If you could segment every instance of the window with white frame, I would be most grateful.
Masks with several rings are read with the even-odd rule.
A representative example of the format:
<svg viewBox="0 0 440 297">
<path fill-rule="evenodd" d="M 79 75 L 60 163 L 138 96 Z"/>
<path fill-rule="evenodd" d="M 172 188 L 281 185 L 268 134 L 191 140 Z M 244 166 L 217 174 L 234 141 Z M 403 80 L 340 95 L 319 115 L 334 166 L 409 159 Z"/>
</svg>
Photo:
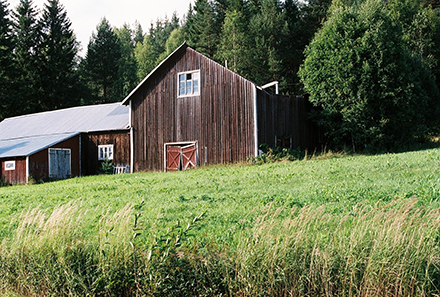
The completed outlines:
<svg viewBox="0 0 440 297">
<path fill-rule="evenodd" d="M 113 160 L 113 145 L 99 145 L 98 148 L 98 160 Z"/>
<path fill-rule="evenodd" d="M 11 171 L 15 170 L 16 166 L 16 162 L 14 161 L 5 161 L 5 171 Z"/>
<path fill-rule="evenodd" d="M 192 96 L 196 96 L 200 94 L 200 71 L 198 70 L 196 71 L 187 72 L 179 73 L 178 76 L 178 97 Z"/>
</svg>

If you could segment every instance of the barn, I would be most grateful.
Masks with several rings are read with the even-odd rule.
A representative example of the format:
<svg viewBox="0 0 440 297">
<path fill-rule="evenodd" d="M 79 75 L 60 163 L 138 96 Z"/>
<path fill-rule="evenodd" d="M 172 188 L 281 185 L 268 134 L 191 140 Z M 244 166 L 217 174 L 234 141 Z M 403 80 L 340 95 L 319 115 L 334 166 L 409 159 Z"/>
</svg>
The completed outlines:
<svg viewBox="0 0 440 297">
<path fill-rule="evenodd" d="M 120 171 L 125 171 L 130 162 L 129 109 L 119 103 L 97 105 L 76 107 L 9 118 L 0 122 L 0 161 L 1 167 L 0 178 L 11 184 L 19 184 L 28 183 L 30 179 L 41 180 L 53 180 L 85 175 L 96 174 L 103 160 L 111 160 Z"/>
<path fill-rule="evenodd" d="M 169 171 L 182 170 L 199 165 L 238 162 L 258 154 L 260 143 L 272 146 L 280 145 L 293 148 L 312 149 L 319 146 L 318 130 L 306 117 L 310 107 L 305 97 L 292 98 L 269 93 L 263 88 L 248 80 L 201 54 L 184 43 L 158 65 L 121 103 L 130 107 L 131 171 Z"/>
</svg>

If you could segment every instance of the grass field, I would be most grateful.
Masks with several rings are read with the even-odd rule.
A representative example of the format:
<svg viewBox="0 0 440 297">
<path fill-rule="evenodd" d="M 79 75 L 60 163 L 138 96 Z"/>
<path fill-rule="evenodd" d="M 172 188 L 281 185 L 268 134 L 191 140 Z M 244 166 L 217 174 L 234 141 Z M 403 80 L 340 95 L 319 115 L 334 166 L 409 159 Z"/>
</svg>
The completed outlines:
<svg viewBox="0 0 440 297">
<path fill-rule="evenodd" d="M 440 293 L 440 148 L 422 151 L 372 156 L 348 156 L 244 166 L 219 166 L 175 173 L 142 173 L 126 175 L 85 177 L 37 185 L 0 188 L 0 270 L 0 291 L 24 295 L 119 296 L 152 295 L 169 296 L 176 292 L 188 296 L 219 296 L 224 295 L 259 296 L 432 296 Z"/>
</svg>

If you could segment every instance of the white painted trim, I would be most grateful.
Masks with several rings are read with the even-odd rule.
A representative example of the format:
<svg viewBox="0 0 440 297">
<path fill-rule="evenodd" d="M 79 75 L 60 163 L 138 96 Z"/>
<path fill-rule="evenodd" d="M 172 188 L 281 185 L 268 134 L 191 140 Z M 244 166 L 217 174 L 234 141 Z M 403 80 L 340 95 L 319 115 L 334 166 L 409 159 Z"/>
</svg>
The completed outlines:
<svg viewBox="0 0 440 297">
<path fill-rule="evenodd" d="M 201 89 L 201 78 L 200 69 L 195 69 L 197 70 L 186 71 L 177 73 L 177 98 L 195 97 L 200 96 L 201 92 L 200 87 Z M 197 93 L 188 94 L 182 95 L 180 95 L 180 83 L 179 76 L 185 74 L 192 74 L 194 73 L 198 73 L 199 75 L 199 80 L 198 78 L 199 85 L 199 89 Z M 185 91 L 186 89 L 186 79 L 185 81 Z"/>
<path fill-rule="evenodd" d="M 79 139 L 79 171 L 78 176 L 82 176 L 82 148 L 81 150 L 82 142 L 82 134 L 80 134 L 78 135 Z"/>
<path fill-rule="evenodd" d="M 132 123 L 132 100 L 130 100 L 129 103 L 129 116 L 130 134 L 130 173 L 133 173 L 134 171 L 133 164 L 134 166 L 134 131 Z"/>
<path fill-rule="evenodd" d="M 4 170 L 7 171 L 15 171 L 16 169 L 16 160 L 12 160 L 8 161 L 5 161 L 4 164 Z M 11 165 L 9 169 L 8 164 Z"/>
<path fill-rule="evenodd" d="M 114 159 L 114 145 L 112 144 L 108 144 L 104 145 L 98 145 L 98 159 L 99 161 L 112 160 Z M 103 148 L 107 148 L 107 151 L 108 155 L 106 156 L 104 156 L 104 153 L 102 157 L 101 156 L 101 149 L 105 149 Z M 111 151 L 111 157 L 107 156 L 110 154 Z M 105 152 L 105 150 L 102 151 Z"/>
<path fill-rule="evenodd" d="M 198 146 L 198 142 L 197 140 L 195 141 L 190 141 L 172 142 L 164 143 L 164 172 L 167 172 L 167 166 L 166 161 L 167 153 L 167 146 L 171 145 L 172 146 L 194 145 L 196 145 L 196 161 L 197 165 L 199 165 L 199 161 Z"/>
<path fill-rule="evenodd" d="M 272 82 L 267 84 L 263 86 L 261 86 L 262 89 L 266 89 L 267 88 L 275 85 L 276 90 L 275 93 L 276 94 L 278 95 L 279 93 L 279 83 L 278 81 L 274 81 Z"/>
<path fill-rule="evenodd" d="M 256 85 L 253 85 L 254 96 L 253 100 L 254 106 L 254 129 L 255 153 L 256 158 L 258 155 L 258 128 L 257 109 L 257 90 Z"/>
<path fill-rule="evenodd" d="M 29 182 L 30 171 L 29 168 L 29 156 L 27 156 L 26 159 L 26 184 L 30 183 Z"/>
</svg>

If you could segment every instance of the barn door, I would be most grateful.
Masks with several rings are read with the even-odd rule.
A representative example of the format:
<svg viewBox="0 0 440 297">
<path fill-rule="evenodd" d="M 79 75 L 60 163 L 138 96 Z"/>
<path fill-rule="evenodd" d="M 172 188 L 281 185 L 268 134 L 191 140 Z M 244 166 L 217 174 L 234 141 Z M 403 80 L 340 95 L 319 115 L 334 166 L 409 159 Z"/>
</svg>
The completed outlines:
<svg viewBox="0 0 440 297">
<path fill-rule="evenodd" d="M 63 179 L 67 178 L 71 176 L 71 149 L 49 149 L 49 177 L 55 179 Z"/>
<path fill-rule="evenodd" d="M 166 159 L 165 161 L 166 167 L 166 171 L 176 171 L 185 170 L 189 168 L 193 168 L 197 166 L 197 145 L 196 141 L 191 143 L 169 143 L 165 145 L 166 149 L 165 150 L 165 155 Z"/>
<path fill-rule="evenodd" d="M 181 147 L 179 146 L 169 146 L 167 147 L 166 156 L 166 170 L 169 171 L 177 171 L 181 170 Z"/>
<path fill-rule="evenodd" d="M 195 142 L 194 144 L 189 145 L 184 147 L 183 146 L 181 150 L 182 160 L 182 170 L 185 170 L 189 168 L 193 168 L 196 167 L 197 163 L 197 150 Z"/>
</svg>

